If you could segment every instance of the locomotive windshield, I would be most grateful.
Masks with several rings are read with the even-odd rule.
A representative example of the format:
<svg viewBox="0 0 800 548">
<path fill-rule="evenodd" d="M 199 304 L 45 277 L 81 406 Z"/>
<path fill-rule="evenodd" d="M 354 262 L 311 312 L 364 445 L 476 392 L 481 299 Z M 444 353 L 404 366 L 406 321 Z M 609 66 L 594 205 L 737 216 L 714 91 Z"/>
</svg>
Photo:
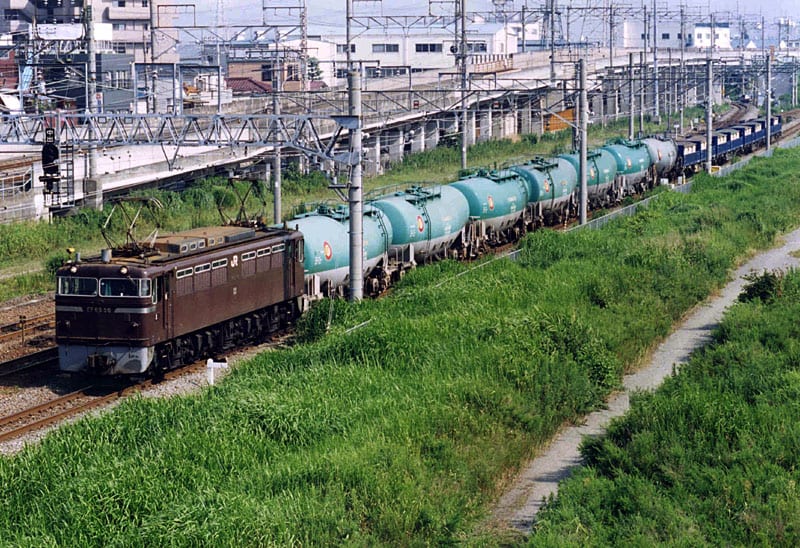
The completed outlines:
<svg viewBox="0 0 800 548">
<path fill-rule="evenodd" d="M 94 278 L 62 276 L 58 278 L 58 295 L 83 296 L 122 297 L 150 297 L 152 293 L 152 281 L 148 279 L 114 278 L 103 278 L 99 280 Z"/>
<path fill-rule="evenodd" d="M 149 297 L 151 294 L 151 281 L 147 279 L 113 278 L 104 278 L 100 280 L 100 296 L 109 297 Z"/>
<path fill-rule="evenodd" d="M 58 295 L 93 296 L 97 294 L 98 280 L 94 278 L 60 276 L 58 279 Z"/>
</svg>

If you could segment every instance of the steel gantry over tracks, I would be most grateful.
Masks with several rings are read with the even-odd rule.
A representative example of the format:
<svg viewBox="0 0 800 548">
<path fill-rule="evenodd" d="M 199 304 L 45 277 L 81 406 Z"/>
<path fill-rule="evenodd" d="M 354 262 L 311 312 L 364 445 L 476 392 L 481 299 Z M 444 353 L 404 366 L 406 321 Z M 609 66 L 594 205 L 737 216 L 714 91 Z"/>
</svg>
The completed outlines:
<svg viewBox="0 0 800 548">
<path fill-rule="evenodd" d="M 351 152 L 334 152 L 343 139 L 342 132 L 357 128 L 358 120 L 351 116 L 278 115 L 257 114 L 251 115 L 211 114 L 203 115 L 125 114 L 60 114 L 4 116 L 0 122 L 0 145 L 42 145 L 45 141 L 45 131 L 49 128 L 55 129 L 56 142 L 70 144 L 76 147 L 105 146 L 214 146 L 235 147 L 248 146 L 271 147 L 290 147 L 316 158 L 351 166 L 360 160 Z"/>
</svg>

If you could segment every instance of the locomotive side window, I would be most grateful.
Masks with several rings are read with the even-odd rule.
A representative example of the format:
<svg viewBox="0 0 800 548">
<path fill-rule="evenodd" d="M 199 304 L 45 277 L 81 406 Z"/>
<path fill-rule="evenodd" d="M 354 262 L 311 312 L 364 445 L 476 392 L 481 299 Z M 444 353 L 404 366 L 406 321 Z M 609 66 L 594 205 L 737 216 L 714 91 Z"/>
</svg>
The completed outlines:
<svg viewBox="0 0 800 548">
<path fill-rule="evenodd" d="M 58 291 L 59 295 L 93 296 L 97 294 L 97 290 L 98 280 L 93 278 L 73 277 L 58 277 Z"/>
<path fill-rule="evenodd" d="M 257 249 L 257 270 L 260 272 L 264 272 L 270 270 L 270 260 L 271 248 L 267 247 L 268 248 Z"/>
<path fill-rule="evenodd" d="M 206 262 L 205 264 L 196 266 L 194 269 L 194 290 L 197 291 L 208 289 L 211 285 L 211 264 Z"/>
<path fill-rule="evenodd" d="M 285 244 L 279 244 L 272 246 L 272 253 L 273 257 L 272 262 L 272 269 L 282 268 L 283 261 L 283 257 L 277 257 L 276 254 L 282 253 L 285 248 Z"/>
<path fill-rule="evenodd" d="M 224 285 L 227 281 L 227 272 L 228 258 L 215 260 L 211 263 L 212 273 L 212 278 L 211 282 L 213 286 Z"/>
<path fill-rule="evenodd" d="M 256 251 L 249 251 L 251 252 L 242 253 L 241 258 L 242 262 L 241 267 L 241 272 L 242 276 L 250 276 L 255 275 L 256 269 L 256 263 L 252 260 L 256 258 Z"/>
<path fill-rule="evenodd" d="M 176 286 L 175 290 L 178 296 L 190 294 L 193 292 L 193 281 L 191 277 L 193 273 L 193 267 L 183 269 L 176 271 Z"/>
</svg>

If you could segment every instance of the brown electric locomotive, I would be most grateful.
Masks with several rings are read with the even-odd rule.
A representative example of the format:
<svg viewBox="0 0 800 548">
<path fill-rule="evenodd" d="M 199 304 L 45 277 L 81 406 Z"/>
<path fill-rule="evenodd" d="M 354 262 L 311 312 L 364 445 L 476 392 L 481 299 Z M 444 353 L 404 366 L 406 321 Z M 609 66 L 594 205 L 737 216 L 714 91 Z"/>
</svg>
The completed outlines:
<svg viewBox="0 0 800 548">
<path fill-rule="evenodd" d="M 224 226 L 191 230 L 155 238 L 147 245 L 104 250 L 100 256 L 82 260 L 78 256 L 57 271 L 56 314 L 56 336 L 61 370 L 111 375 L 139 374 L 149 370 L 165 370 L 207 357 L 241 344 L 260 340 L 296 319 L 300 315 L 304 290 L 303 271 L 303 238 L 300 232 L 283 229 Z"/>
</svg>

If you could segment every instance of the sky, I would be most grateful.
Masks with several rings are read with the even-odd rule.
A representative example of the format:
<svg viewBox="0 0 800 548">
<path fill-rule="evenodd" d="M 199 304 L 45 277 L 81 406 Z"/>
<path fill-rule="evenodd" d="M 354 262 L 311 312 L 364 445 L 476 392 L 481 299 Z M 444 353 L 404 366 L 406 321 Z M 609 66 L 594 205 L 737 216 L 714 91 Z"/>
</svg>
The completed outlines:
<svg viewBox="0 0 800 548">
<path fill-rule="evenodd" d="M 766 20 L 789 16 L 800 21 L 800 0 L 770 0 L 766 1 L 740 0 L 657 0 L 657 6 L 678 9 L 681 4 L 698 7 L 717 12 L 745 13 L 749 15 L 763 15 Z M 358 14 L 399 15 L 420 15 L 428 12 L 428 0 L 402 0 L 366 1 L 354 0 L 354 12 Z M 228 24 L 252 23 L 259 17 L 262 5 L 290 5 L 294 0 L 221 0 L 224 5 L 223 11 Z M 306 0 L 310 26 L 342 26 L 346 5 L 346 0 Z M 203 0 L 198 3 L 198 14 L 215 19 L 217 0 Z M 466 11 L 488 11 L 492 9 L 492 0 L 466 0 Z M 508 9 L 518 9 L 526 3 L 530 7 L 538 7 L 544 5 L 544 0 L 496 0 L 504 1 Z M 557 0 L 557 5 L 564 6 L 571 4 L 583 6 L 588 4 L 599 6 L 607 5 L 610 0 Z M 623 4 L 640 5 L 643 0 L 623 0 Z M 438 9 L 445 9 L 444 0 L 434 0 Z M 645 0 L 649 8 L 653 0 Z"/>
</svg>

